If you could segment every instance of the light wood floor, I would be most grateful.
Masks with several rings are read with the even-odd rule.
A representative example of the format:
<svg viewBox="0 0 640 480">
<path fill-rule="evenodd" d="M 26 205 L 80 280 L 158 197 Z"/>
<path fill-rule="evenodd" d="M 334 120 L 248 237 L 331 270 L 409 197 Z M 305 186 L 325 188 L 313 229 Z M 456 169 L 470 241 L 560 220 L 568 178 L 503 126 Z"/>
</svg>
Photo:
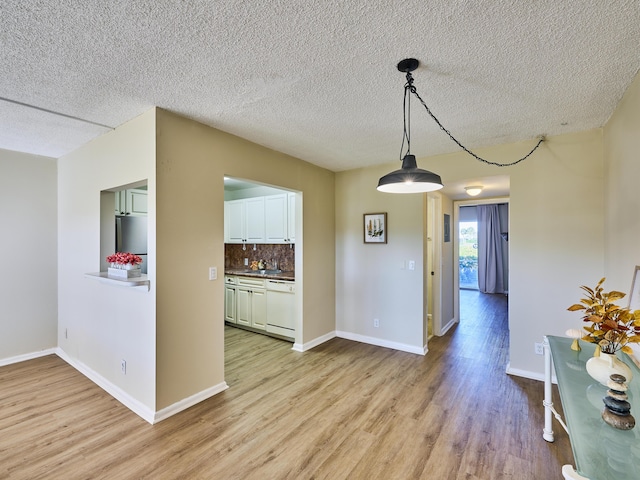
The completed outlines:
<svg viewBox="0 0 640 480">
<path fill-rule="evenodd" d="M 447 337 L 432 339 L 425 357 L 339 339 L 332 340 L 303 354 L 291 351 L 289 343 L 227 327 L 226 354 L 228 390 L 154 426 L 147 424 L 57 357 L 51 356 L 0 368 L 0 479 L 7 479 L 331 479 L 561 479 L 561 465 L 574 462 L 566 434 L 555 425 L 557 441 L 549 445 L 543 438 L 542 383 L 506 375 L 507 338 L 506 297 L 463 292 L 463 301 L 480 312 L 479 316 L 469 314 Z"/>
</svg>

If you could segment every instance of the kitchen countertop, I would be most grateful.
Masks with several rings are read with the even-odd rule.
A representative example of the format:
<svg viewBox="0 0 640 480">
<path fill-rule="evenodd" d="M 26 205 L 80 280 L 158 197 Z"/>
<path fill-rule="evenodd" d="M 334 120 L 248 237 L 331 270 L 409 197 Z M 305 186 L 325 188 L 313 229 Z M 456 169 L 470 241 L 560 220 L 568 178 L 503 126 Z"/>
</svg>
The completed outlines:
<svg viewBox="0 0 640 480">
<path fill-rule="evenodd" d="M 255 271 L 250 269 L 225 269 L 225 275 L 232 275 L 249 277 L 270 279 L 291 281 L 295 281 L 295 271 L 283 271 L 280 273 L 267 274 L 265 273 L 259 273 L 259 271 Z"/>
</svg>

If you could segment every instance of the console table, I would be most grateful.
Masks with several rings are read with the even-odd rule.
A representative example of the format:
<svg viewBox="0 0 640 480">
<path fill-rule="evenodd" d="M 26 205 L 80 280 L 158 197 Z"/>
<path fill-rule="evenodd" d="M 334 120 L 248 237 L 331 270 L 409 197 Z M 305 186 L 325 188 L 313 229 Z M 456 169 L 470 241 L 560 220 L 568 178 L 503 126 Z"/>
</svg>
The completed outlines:
<svg viewBox="0 0 640 480">
<path fill-rule="evenodd" d="M 628 394 L 631 405 L 631 412 L 637 420 L 638 424 L 633 430 L 626 431 L 615 429 L 604 422 L 600 416 L 604 406 L 602 400 L 608 389 L 589 377 L 585 365 L 587 360 L 594 355 L 595 345 L 584 342 L 580 343 L 582 351 L 574 351 L 570 349 L 573 339 L 551 336 L 547 336 L 544 343 L 545 363 L 545 393 L 544 397 L 545 419 L 543 438 L 551 443 L 554 439 L 552 424 L 552 417 L 557 418 L 569 435 L 576 464 L 575 469 L 568 464 L 563 467 L 562 472 L 565 479 L 611 480 L 640 480 L 640 371 L 630 359 L 625 359 L 623 354 L 619 354 L 619 358 L 629 365 L 633 372 L 634 378 L 629 384 Z M 552 366 L 555 371 L 566 424 L 553 406 L 552 389 Z"/>
</svg>

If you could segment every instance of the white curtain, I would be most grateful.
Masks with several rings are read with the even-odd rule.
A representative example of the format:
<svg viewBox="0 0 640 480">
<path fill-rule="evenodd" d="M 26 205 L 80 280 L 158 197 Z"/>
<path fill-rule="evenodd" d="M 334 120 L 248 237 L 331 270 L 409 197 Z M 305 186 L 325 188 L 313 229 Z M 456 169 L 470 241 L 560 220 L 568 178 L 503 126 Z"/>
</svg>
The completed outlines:
<svg viewBox="0 0 640 480">
<path fill-rule="evenodd" d="M 503 241 L 501 235 L 501 225 L 498 205 L 477 205 L 478 231 L 478 286 L 480 291 L 484 293 L 505 293 L 504 265 L 503 264 Z"/>
</svg>

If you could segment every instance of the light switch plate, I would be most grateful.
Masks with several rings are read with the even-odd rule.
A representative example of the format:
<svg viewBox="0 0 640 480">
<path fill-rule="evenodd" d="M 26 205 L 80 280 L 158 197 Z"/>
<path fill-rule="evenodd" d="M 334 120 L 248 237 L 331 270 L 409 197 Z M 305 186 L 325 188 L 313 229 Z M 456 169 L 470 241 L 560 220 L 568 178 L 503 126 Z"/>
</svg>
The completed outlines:
<svg viewBox="0 0 640 480">
<path fill-rule="evenodd" d="M 209 280 L 216 280 L 217 278 L 217 268 L 215 267 L 210 267 L 209 270 Z"/>
</svg>

